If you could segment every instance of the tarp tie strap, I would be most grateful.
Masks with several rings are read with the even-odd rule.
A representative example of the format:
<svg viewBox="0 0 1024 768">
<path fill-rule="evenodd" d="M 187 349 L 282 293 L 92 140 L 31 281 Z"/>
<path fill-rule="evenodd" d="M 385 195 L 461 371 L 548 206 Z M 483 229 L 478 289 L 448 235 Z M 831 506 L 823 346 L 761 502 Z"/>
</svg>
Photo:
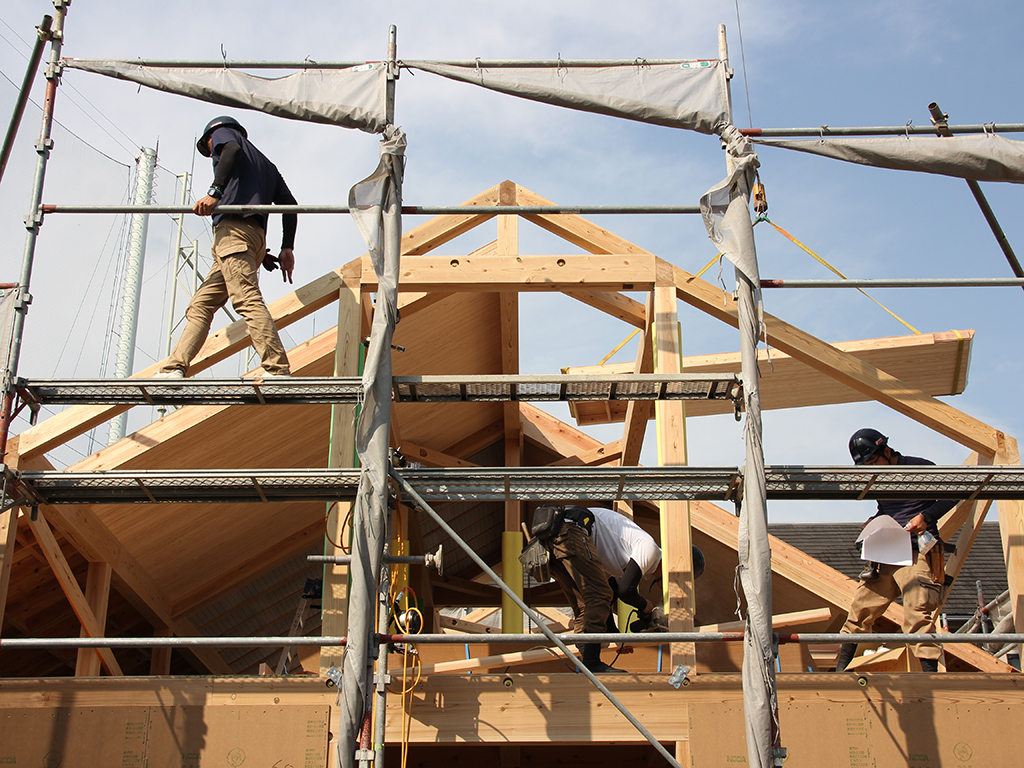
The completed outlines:
<svg viewBox="0 0 1024 768">
<path fill-rule="evenodd" d="M 758 217 L 757 222 L 764 221 L 768 223 L 780 233 L 825 267 L 842 279 L 849 279 L 842 273 L 792 235 L 780 227 L 772 221 L 765 215 Z M 921 332 L 879 302 L 861 288 L 856 289 L 916 335 L 921 335 Z"/>
</svg>

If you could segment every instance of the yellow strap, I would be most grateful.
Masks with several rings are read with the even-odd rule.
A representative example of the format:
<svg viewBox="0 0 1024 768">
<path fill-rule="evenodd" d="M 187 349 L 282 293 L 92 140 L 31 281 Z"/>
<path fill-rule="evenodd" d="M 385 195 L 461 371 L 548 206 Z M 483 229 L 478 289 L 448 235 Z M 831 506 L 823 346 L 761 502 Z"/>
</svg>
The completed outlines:
<svg viewBox="0 0 1024 768">
<path fill-rule="evenodd" d="M 698 278 L 702 275 L 724 255 L 721 253 L 719 253 L 709 261 L 694 277 Z"/>
<path fill-rule="evenodd" d="M 801 249 L 835 274 L 844 280 L 848 278 L 792 235 L 777 225 L 765 216 L 761 218 L 770 224 L 781 234 L 790 240 Z M 860 287 L 856 289 L 867 297 L 913 333 L 921 336 L 921 332 L 912 326 L 886 307 L 876 300 Z"/>
<path fill-rule="evenodd" d="M 636 329 L 603 358 L 599 361 L 598 365 L 603 365 L 629 342 L 633 338 L 639 333 L 640 329 Z"/>
</svg>

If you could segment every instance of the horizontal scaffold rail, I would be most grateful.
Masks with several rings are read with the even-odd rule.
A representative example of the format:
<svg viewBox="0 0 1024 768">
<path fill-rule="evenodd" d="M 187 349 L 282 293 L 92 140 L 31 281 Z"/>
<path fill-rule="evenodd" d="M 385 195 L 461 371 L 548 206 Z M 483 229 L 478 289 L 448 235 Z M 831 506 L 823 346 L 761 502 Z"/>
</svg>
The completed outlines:
<svg viewBox="0 0 1024 768">
<path fill-rule="evenodd" d="M 354 500 L 358 486 L 360 469 L 119 470 L 90 472 L 18 471 L 3 467 L 9 484 L 4 507 L 45 504 L 144 503 L 177 502 L 255 503 Z M 426 501 L 584 500 L 601 501 L 628 500 L 693 500 L 734 501 L 742 496 L 742 470 L 737 467 L 528 467 L 520 468 L 406 468 L 400 474 Z M 955 466 L 839 467 L 772 466 L 765 469 L 768 499 L 1024 499 L 1024 467 L 969 467 Z"/>
<path fill-rule="evenodd" d="M 695 205 L 536 205 L 529 206 L 513 205 L 481 205 L 421 206 L 408 205 L 400 207 L 402 215 L 488 215 L 509 214 L 513 215 L 554 214 L 588 215 L 607 214 L 700 214 L 700 207 Z M 44 214 L 184 214 L 193 213 L 193 207 L 185 205 L 161 205 L 157 204 L 137 205 L 128 204 L 106 205 L 76 204 L 43 204 L 40 211 Z M 269 205 L 225 205 L 217 207 L 217 213 L 234 214 L 271 213 L 334 214 L 347 214 L 351 212 L 351 206 L 326 204 L 318 205 Z"/>
<path fill-rule="evenodd" d="M 289 646 L 300 639 L 303 646 L 335 647 L 347 645 L 347 637 L 343 636 L 302 636 L 155 637 L 70 637 L 0 638 L 0 649 L 53 648 L 269 647 Z M 1024 641 L 1024 633 L 983 633 L 961 634 L 935 633 L 872 633 L 855 635 L 835 633 L 773 633 L 780 644 L 832 644 L 846 642 L 853 638 L 862 643 L 916 644 L 921 642 L 958 645 L 986 643 L 995 644 L 1019 643 Z M 565 644 L 600 643 L 628 643 L 638 645 L 648 645 L 690 642 L 707 643 L 743 641 L 745 632 L 739 630 L 731 632 L 579 633 L 563 633 L 554 635 Z M 403 643 L 431 645 L 463 645 L 470 644 L 491 645 L 528 643 L 535 646 L 551 646 L 554 642 L 539 634 L 376 634 L 378 643 Z"/>
<path fill-rule="evenodd" d="M 734 374 L 625 374 L 612 376 L 588 375 L 478 375 L 456 376 L 399 376 L 393 378 L 393 395 L 396 402 L 463 402 L 661 400 L 732 400 L 738 405 L 743 397 L 739 377 Z M 25 401 L 31 404 L 111 404 L 156 405 L 343 403 L 356 403 L 362 400 L 362 383 L 360 377 L 271 377 L 264 378 L 196 379 L 141 378 L 115 379 L 20 379 L 17 385 Z"/>
</svg>

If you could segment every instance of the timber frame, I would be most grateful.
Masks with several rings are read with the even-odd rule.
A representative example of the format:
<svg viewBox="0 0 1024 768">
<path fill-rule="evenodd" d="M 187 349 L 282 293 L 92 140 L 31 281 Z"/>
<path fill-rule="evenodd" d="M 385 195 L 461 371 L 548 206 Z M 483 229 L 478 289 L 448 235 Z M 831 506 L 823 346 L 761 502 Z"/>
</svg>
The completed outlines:
<svg viewBox="0 0 1024 768">
<path fill-rule="evenodd" d="M 687 370 L 676 331 L 679 300 L 736 326 L 735 302 L 722 291 L 576 214 L 474 215 L 473 205 L 549 206 L 550 202 L 507 180 L 465 201 L 466 213 L 435 218 L 403 234 L 397 342 L 410 351 L 395 356 L 395 375 L 518 375 L 518 293 L 525 291 L 560 292 L 641 330 L 636 360 L 625 373 L 673 375 Z M 349 503 L 290 504 L 42 505 L 35 516 L 16 508 L 0 515 L 0 607 L 21 604 L 26 565 L 46 563 L 71 610 L 59 609 L 82 635 L 103 636 L 110 597 L 116 597 L 160 634 L 190 637 L 203 634 L 191 618 L 198 609 L 323 543 L 326 554 L 338 554 Z M 240 672 L 213 648 L 194 648 L 191 670 L 214 676 L 195 679 L 143 677 L 117 681 L 124 652 L 79 652 L 75 679 L 0 679 L 0 743 L 7 742 L 15 715 L 40 727 L 22 743 L 32 751 L 51 745 L 61 728 L 73 744 L 88 745 L 88 729 L 130 734 L 141 716 L 157 743 L 207 755 L 239 738 L 277 738 L 287 749 L 334 759 L 328 744 L 336 695 L 323 686 L 328 669 L 339 664 L 340 648 L 322 649 L 317 678 L 233 680 L 215 676 Z M 410 696 L 388 699 L 388 744 L 400 742 L 403 712 L 409 710 L 409 740 L 425 764 L 446 759 L 441 744 L 464 744 L 486 760 L 494 749 L 503 766 L 570 755 L 602 765 L 622 755 L 607 744 L 627 745 L 632 756 L 648 760 L 648 745 L 612 714 L 587 683 L 546 652 L 533 657 L 523 648 L 472 646 L 472 660 L 453 646 L 422 646 L 422 663 L 432 669 Z M 780 653 L 780 718 L 794 764 L 847 764 L 824 752 L 817 735 L 826 727 L 844 733 L 852 767 L 865 751 L 881 764 L 913 754 L 946 755 L 968 744 L 977 764 L 992 764 L 1012 751 L 1005 741 L 976 737 L 1018 700 L 1011 667 L 970 644 L 946 648 L 946 675 L 929 676 L 865 671 L 858 676 L 821 675 L 807 649 L 785 645 Z M 622 422 L 622 438 L 605 444 L 529 403 L 395 403 L 391 445 L 426 467 L 635 467 L 650 418 L 656 418 L 662 464 L 686 464 L 684 402 L 634 400 L 602 418 Z M 352 467 L 355 404 L 329 405 L 189 404 L 67 468 L 69 472 L 162 469 L 280 466 Z M 962 391 L 967 366 L 946 358 L 926 380 L 902 379 L 871 362 L 907 342 L 901 339 L 831 345 L 767 314 L 766 339 L 790 359 L 777 375 L 796 377 L 782 389 L 797 403 L 803 390 L 820 402 L 875 399 L 966 446 L 965 466 L 1021 465 L 1015 440 L 934 397 Z M 744 755 L 738 648 L 733 644 L 679 644 L 661 649 L 640 647 L 615 663 L 631 672 L 608 685 L 685 764 L 713 764 Z M 737 518 L 717 504 L 695 500 L 629 504 L 624 510 L 662 542 L 664 598 L 673 630 L 718 629 L 733 618 Z M 298 377 L 357 377 L 360 345 L 369 328 L 375 282 L 364 255 L 269 305 L 279 328 L 337 300 L 338 325 L 288 352 Z M 782 541 L 772 539 L 775 624 L 799 631 L 837 631 L 850 605 L 855 583 Z M 503 631 L 522 631 L 522 617 L 457 556 L 442 575 L 400 568 L 423 601 L 426 631 L 489 632 L 478 619 L 503 604 Z M 443 513 L 514 584 L 526 504 L 511 500 L 448 505 Z M 127 405 L 78 405 L 12 438 L 6 464 L 20 471 L 51 469 L 44 453 L 127 409 Z M 1000 500 L 998 506 L 1017 632 L 1024 630 L 1024 510 L 1020 500 Z M 975 498 L 960 504 L 941 521 L 944 539 L 962 531 L 946 570 L 954 579 L 992 502 Z M 345 635 L 347 569 L 337 564 L 324 571 L 322 634 Z M 244 323 L 235 323 L 212 334 L 191 368 L 198 373 L 247 345 Z M 541 256 L 519 254 L 517 229 L 522 219 L 565 239 L 575 252 Z M 431 551 L 438 537 L 425 520 L 406 510 L 395 527 L 412 552 Z M 454 238 L 495 218 L 496 239 L 467 255 L 437 255 Z M 705 551 L 709 568 L 694 590 L 690 542 Z M 548 586 L 525 591 L 531 605 L 556 606 L 561 598 Z M 282 419 L 291 426 L 273 447 L 251 445 Z M 696 673 L 681 689 L 668 685 L 668 674 L 681 662 Z M 171 655 L 153 651 L 148 674 L 168 675 Z M 482 609 L 461 619 L 443 618 L 438 611 L 453 605 Z M 35 621 L 5 622 L 3 629 L 31 635 Z M 903 611 L 894 604 L 884 618 L 898 629 Z M 955 703 L 967 694 L 975 703 L 967 716 Z M 922 358 L 942 353 L 938 336 Z M 226 725 L 232 719 L 246 723 L 241 734 Z M 727 360 L 708 369 L 729 372 Z"/>
</svg>

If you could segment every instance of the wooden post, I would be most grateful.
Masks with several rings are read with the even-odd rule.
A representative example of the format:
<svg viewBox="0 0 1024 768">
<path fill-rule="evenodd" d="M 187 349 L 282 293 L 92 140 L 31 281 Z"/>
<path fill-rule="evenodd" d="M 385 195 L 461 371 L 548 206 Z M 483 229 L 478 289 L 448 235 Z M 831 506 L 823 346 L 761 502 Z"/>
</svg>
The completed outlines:
<svg viewBox="0 0 1024 768">
<path fill-rule="evenodd" d="M 0 512 L 0 627 L 3 623 L 15 550 L 20 509 L 16 507 Z M 4 458 L 8 466 L 14 469 L 18 469 L 20 456 L 15 448 L 17 441 L 13 440 L 8 443 L 8 451 Z"/>
<path fill-rule="evenodd" d="M 165 676 L 170 674 L 170 668 L 172 648 L 168 647 L 153 647 L 151 651 L 150 670 L 149 674 L 152 676 Z M 163 626 L 156 626 L 153 633 L 154 637 L 173 637 L 173 632 L 169 627 Z"/>
<path fill-rule="evenodd" d="M 662 539 L 662 570 L 670 631 L 687 632 L 693 629 L 693 600 L 692 551 L 689 502 L 684 501 L 664 501 L 660 503 Z M 654 287 L 654 332 L 655 354 L 654 366 L 657 373 L 673 374 L 681 372 L 681 352 L 679 340 L 676 292 L 670 281 Z M 686 465 L 685 414 L 683 401 L 658 401 L 656 412 L 660 466 Z M 692 670 L 696 665 L 694 643 L 671 645 L 670 665 L 684 664 Z"/>
<path fill-rule="evenodd" d="M 520 524 L 523 518 L 523 503 L 506 499 L 502 540 L 502 578 L 521 599 L 523 595 L 523 570 L 518 558 L 523 546 Z M 519 327 L 518 294 L 514 292 L 500 292 L 499 297 L 501 341 L 502 373 L 508 375 L 519 374 Z M 518 467 L 522 462 L 522 432 L 518 402 L 505 402 L 503 406 L 505 466 Z M 518 254 L 518 215 L 504 215 L 497 216 L 497 243 L 499 256 L 514 256 Z M 509 596 L 502 592 L 502 631 L 508 633 L 522 633 L 524 629 L 523 613 Z M 506 180 L 499 187 L 499 204 L 504 205 L 517 205 L 516 185 Z"/>
<path fill-rule="evenodd" d="M 112 566 L 106 562 L 90 562 L 88 568 L 85 593 L 85 597 L 101 628 L 105 628 L 112 573 Z M 75 677 L 95 677 L 100 675 L 101 659 L 97 649 L 91 649 L 84 648 L 78 650 Z M 80 637 L 89 637 L 84 627 L 80 631 Z"/>
<path fill-rule="evenodd" d="M 1019 633 L 1024 632 L 1024 501 L 1016 500 L 997 500 L 997 506 L 1010 599 L 1014 623 L 1014 632 Z M 1020 466 L 1020 458 L 1018 446 L 1015 439 L 1000 433 L 1001 440 L 994 464 Z M 1024 644 L 1018 647 L 1020 658 L 1024 659 Z"/>
<path fill-rule="evenodd" d="M 359 374 L 362 317 L 360 306 L 360 280 L 358 274 L 346 274 L 344 284 L 339 292 L 338 336 L 334 372 L 336 376 L 354 376 Z M 344 636 L 347 632 L 347 608 L 349 577 L 347 565 L 326 565 L 324 571 L 322 598 L 322 636 Z M 356 405 L 333 405 L 332 410 L 331 437 L 328 465 L 333 468 L 352 467 L 355 463 L 355 423 Z M 344 555 L 342 537 L 346 535 L 345 522 L 352 506 L 351 502 L 336 502 L 327 507 L 325 555 Z M 323 647 L 320 656 L 320 673 L 323 677 L 332 666 L 340 666 L 343 652 L 341 647 Z"/>
</svg>

